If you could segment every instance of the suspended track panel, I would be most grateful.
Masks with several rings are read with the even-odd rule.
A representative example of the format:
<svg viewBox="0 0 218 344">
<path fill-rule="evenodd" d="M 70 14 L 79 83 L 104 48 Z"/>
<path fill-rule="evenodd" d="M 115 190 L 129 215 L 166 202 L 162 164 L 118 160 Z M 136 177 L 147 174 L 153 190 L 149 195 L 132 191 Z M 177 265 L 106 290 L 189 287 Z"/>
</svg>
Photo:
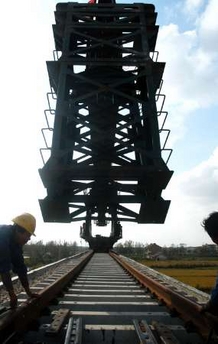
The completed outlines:
<svg viewBox="0 0 218 344">
<path fill-rule="evenodd" d="M 152 344 L 167 343 L 174 344 L 183 343 L 204 344 L 202 338 L 196 333 L 187 333 L 184 326 L 184 322 L 177 317 L 171 317 L 167 308 L 159 303 L 152 295 L 149 291 L 143 288 L 107 254 L 103 253 L 95 253 L 88 263 L 77 277 L 73 279 L 60 297 L 58 297 L 56 304 L 50 305 L 51 314 L 44 315 L 40 318 L 38 331 L 33 331 L 29 330 L 22 338 L 25 343 L 69 343 L 96 343 L 117 343 L 121 344 L 138 343 L 147 343 Z M 74 328 L 69 320 L 67 327 L 61 326 L 60 331 L 51 332 L 52 325 L 54 318 L 60 310 L 67 312 L 68 310 L 71 318 L 75 324 Z M 53 279 L 48 277 L 43 283 L 39 283 L 39 287 L 44 288 L 53 282 Z M 24 292 L 19 298 L 19 302 L 23 301 L 27 298 Z M 161 326 L 161 330 L 159 333 L 155 329 L 155 324 Z M 72 340 L 77 334 L 81 341 Z M 72 332 L 71 342 L 67 332 Z"/>
<path fill-rule="evenodd" d="M 162 157 L 156 100 L 156 93 L 160 86 L 165 64 L 153 61 L 149 55 L 155 50 L 158 28 L 155 24 L 157 15 L 153 5 L 139 4 L 95 4 L 61 3 L 56 6 L 55 18 L 56 22 L 53 28 L 56 51 L 60 54 L 57 60 L 46 62 L 52 91 L 56 99 L 55 115 L 51 108 L 51 114 L 54 118 L 53 134 L 50 157 L 39 172 L 47 192 L 47 197 L 39 201 L 43 217 L 46 222 L 59 222 L 86 221 L 82 235 L 86 237 L 90 235 L 90 224 L 93 219 L 100 226 L 105 226 L 108 222 L 112 222 L 112 230 L 115 241 L 121 236 L 120 221 L 131 221 L 139 223 L 164 223 L 170 202 L 162 198 L 161 193 L 166 187 L 172 175 Z"/>
<path fill-rule="evenodd" d="M 198 344 L 208 342 L 217 343 L 217 318 L 208 313 L 201 314 L 201 304 L 208 302 L 208 295 L 123 256 L 110 252 L 110 255 L 103 253 L 93 253 L 93 251 L 87 251 L 83 254 L 79 254 L 57 262 L 54 266 L 48 265 L 40 269 L 41 273 L 39 278 L 37 269 L 34 274 L 31 287 L 33 291 L 39 293 L 39 298 L 26 301 L 27 296 L 25 291 L 18 295 L 18 307 L 15 311 L 7 308 L 9 302 L 3 303 L 3 309 L 0 318 L 0 336 L 4 343 L 61 343 L 100 343 L 104 342 L 135 343 L 144 343 L 155 344 L 166 343 L 170 344 L 187 343 Z M 73 335 L 75 341 L 70 341 Z"/>
</svg>

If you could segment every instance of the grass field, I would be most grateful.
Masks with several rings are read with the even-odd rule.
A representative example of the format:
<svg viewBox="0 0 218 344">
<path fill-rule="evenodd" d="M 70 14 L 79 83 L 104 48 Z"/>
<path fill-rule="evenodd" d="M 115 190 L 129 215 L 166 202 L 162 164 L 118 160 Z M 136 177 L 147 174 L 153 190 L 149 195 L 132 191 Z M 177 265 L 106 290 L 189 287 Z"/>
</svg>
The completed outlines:
<svg viewBox="0 0 218 344">
<path fill-rule="evenodd" d="M 194 287 L 205 292 L 209 293 L 214 285 L 217 275 L 218 265 L 218 261 L 216 260 L 194 261 L 196 260 L 181 260 L 155 261 L 151 261 L 145 260 L 140 262 L 141 263 L 158 271 L 164 274 L 174 278 L 184 283 Z"/>
</svg>

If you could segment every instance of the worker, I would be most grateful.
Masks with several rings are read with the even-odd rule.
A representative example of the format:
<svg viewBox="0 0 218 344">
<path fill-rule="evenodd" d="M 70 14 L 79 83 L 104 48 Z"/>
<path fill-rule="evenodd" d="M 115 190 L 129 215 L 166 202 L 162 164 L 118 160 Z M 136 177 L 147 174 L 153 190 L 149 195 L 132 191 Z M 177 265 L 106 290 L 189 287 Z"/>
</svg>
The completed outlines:
<svg viewBox="0 0 218 344">
<path fill-rule="evenodd" d="M 209 215 L 209 216 L 203 220 L 202 225 L 202 226 L 208 234 L 213 242 L 217 245 L 218 245 L 218 212 L 214 212 L 210 214 Z M 202 312 L 208 311 L 216 315 L 218 315 L 218 277 L 217 277 L 215 286 L 214 287 L 211 292 L 210 298 L 208 302 L 202 307 Z"/>
<path fill-rule="evenodd" d="M 10 299 L 10 304 L 11 308 L 15 308 L 17 305 L 17 297 L 12 283 L 11 276 L 11 270 L 18 275 L 20 281 L 29 298 L 39 296 L 31 292 L 27 276 L 27 268 L 24 262 L 22 247 L 29 241 L 32 235 L 34 235 L 36 224 L 36 220 L 34 216 L 28 213 L 24 213 L 12 219 L 13 225 L 0 225 L 0 273 L 2 280 L 3 284 L 9 295 Z"/>
</svg>

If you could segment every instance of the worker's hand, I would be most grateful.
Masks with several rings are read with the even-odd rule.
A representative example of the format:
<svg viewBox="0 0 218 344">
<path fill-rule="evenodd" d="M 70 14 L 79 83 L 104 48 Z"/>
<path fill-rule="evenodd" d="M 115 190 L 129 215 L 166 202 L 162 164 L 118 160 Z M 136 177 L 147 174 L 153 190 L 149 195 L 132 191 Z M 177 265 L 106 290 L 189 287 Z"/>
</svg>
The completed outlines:
<svg viewBox="0 0 218 344">
<path fill-rule="evenodd" d="M 211 306 L 211 302 L 209 300 L 206 304 L 202 305 L 200 312 L 200 313 L 204 313 L 210 311 Z"/>
<path fill-rule="evenodd" d="M 216 315 L 218 314 L 218 305 L 214 304 L 210 301 L 209 301 L 204 305 L 202 306 L 200 312 L 203 313 L 208 312 L 213 314 Z"/>
<path fill-rule="evenodd" d="M 17 307 L 17 297 L 15 293 L 13 292 L 15 291 L 11 291 L 9 292 L 10 302 L 10 307 L 13 309 Z"/>
<path fill-rule="evenodd" d="M 28 292 L 27 296 L 28 294 L 28 299 L 25 301 L 27 304 L 31 303 L 34 298 L 36 299 L 39 298 L 39 294 L 34 293 L 30 292 Z"/>
<path fill-rule="evenodd" d="M 29 298 L 39 298 L 39 294 L 31 292 L 29 289 L 28 292 L 26 292 Z"/>
</svg>

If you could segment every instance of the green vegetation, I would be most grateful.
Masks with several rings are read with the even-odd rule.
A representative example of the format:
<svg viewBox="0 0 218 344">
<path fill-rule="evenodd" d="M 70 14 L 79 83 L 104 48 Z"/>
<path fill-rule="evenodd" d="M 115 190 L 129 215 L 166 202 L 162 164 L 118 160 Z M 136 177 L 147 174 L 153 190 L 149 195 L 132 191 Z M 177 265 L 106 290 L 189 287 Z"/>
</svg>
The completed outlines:
<svg viewBox="0 0 218 344">
<path fill-rule="evenodd" d="M 174 260 L 155 261 L 153 260 L 140 260 L 140 264 L 141 263 L 155 269 L 185 269 L 189 273 L 189 269 L 193 269 L 200 268 L 200 269 L 217 268 L 218 270 L 218 260 L 212 259 L 208 260 L 204 260 L 200 257 L 193 260 L 194 259 L 190 259 Z"/>
<path fill-rule="evenodd" d="M 39 267 L 46 264 L 49 264 L 58 260 L 74 255 L 87 249 L 87 247 L 78 247 L 76 242 L 71 243 L 63 242 L 59 242 L 51 241 L 45 244 L 41 241 L 34 243 L 29 243 L 25 245 L 23 249 L 26 265 L 31 269 Z"/>
<path fill-rule="evenodd" d="M 141 263 L 158 271 L 166 275 L 174 278 L 182 282 L 198 289 L 207 293 L 211 293 L 210 292 L 215 283 L 218 267 L 218 261 L 214 259 L 215 260 L 207 260 L 203 261 L 200 257 L 199 260 L 176 260 L 158 261 L 154 261 L 142 260 Z"/>
<path fill-rule="evenodd" d="M 216 245 L 205 245 L 193 248 L 187 248 L 185 244 L 181 244 L 177 246 L 173 245 L 169 247 L 161 247 L 155 244 L 145 245 L 132 242 L 133 241 L 126 241 L 125 243 L 116 245 L 115 250 L 121 254 L 129 257 L 137 261 L 162 273 L 205 292 L 210 293 L 211 290 L 215 283 L 218 267 L 218 253 Z"/>
</svg>

